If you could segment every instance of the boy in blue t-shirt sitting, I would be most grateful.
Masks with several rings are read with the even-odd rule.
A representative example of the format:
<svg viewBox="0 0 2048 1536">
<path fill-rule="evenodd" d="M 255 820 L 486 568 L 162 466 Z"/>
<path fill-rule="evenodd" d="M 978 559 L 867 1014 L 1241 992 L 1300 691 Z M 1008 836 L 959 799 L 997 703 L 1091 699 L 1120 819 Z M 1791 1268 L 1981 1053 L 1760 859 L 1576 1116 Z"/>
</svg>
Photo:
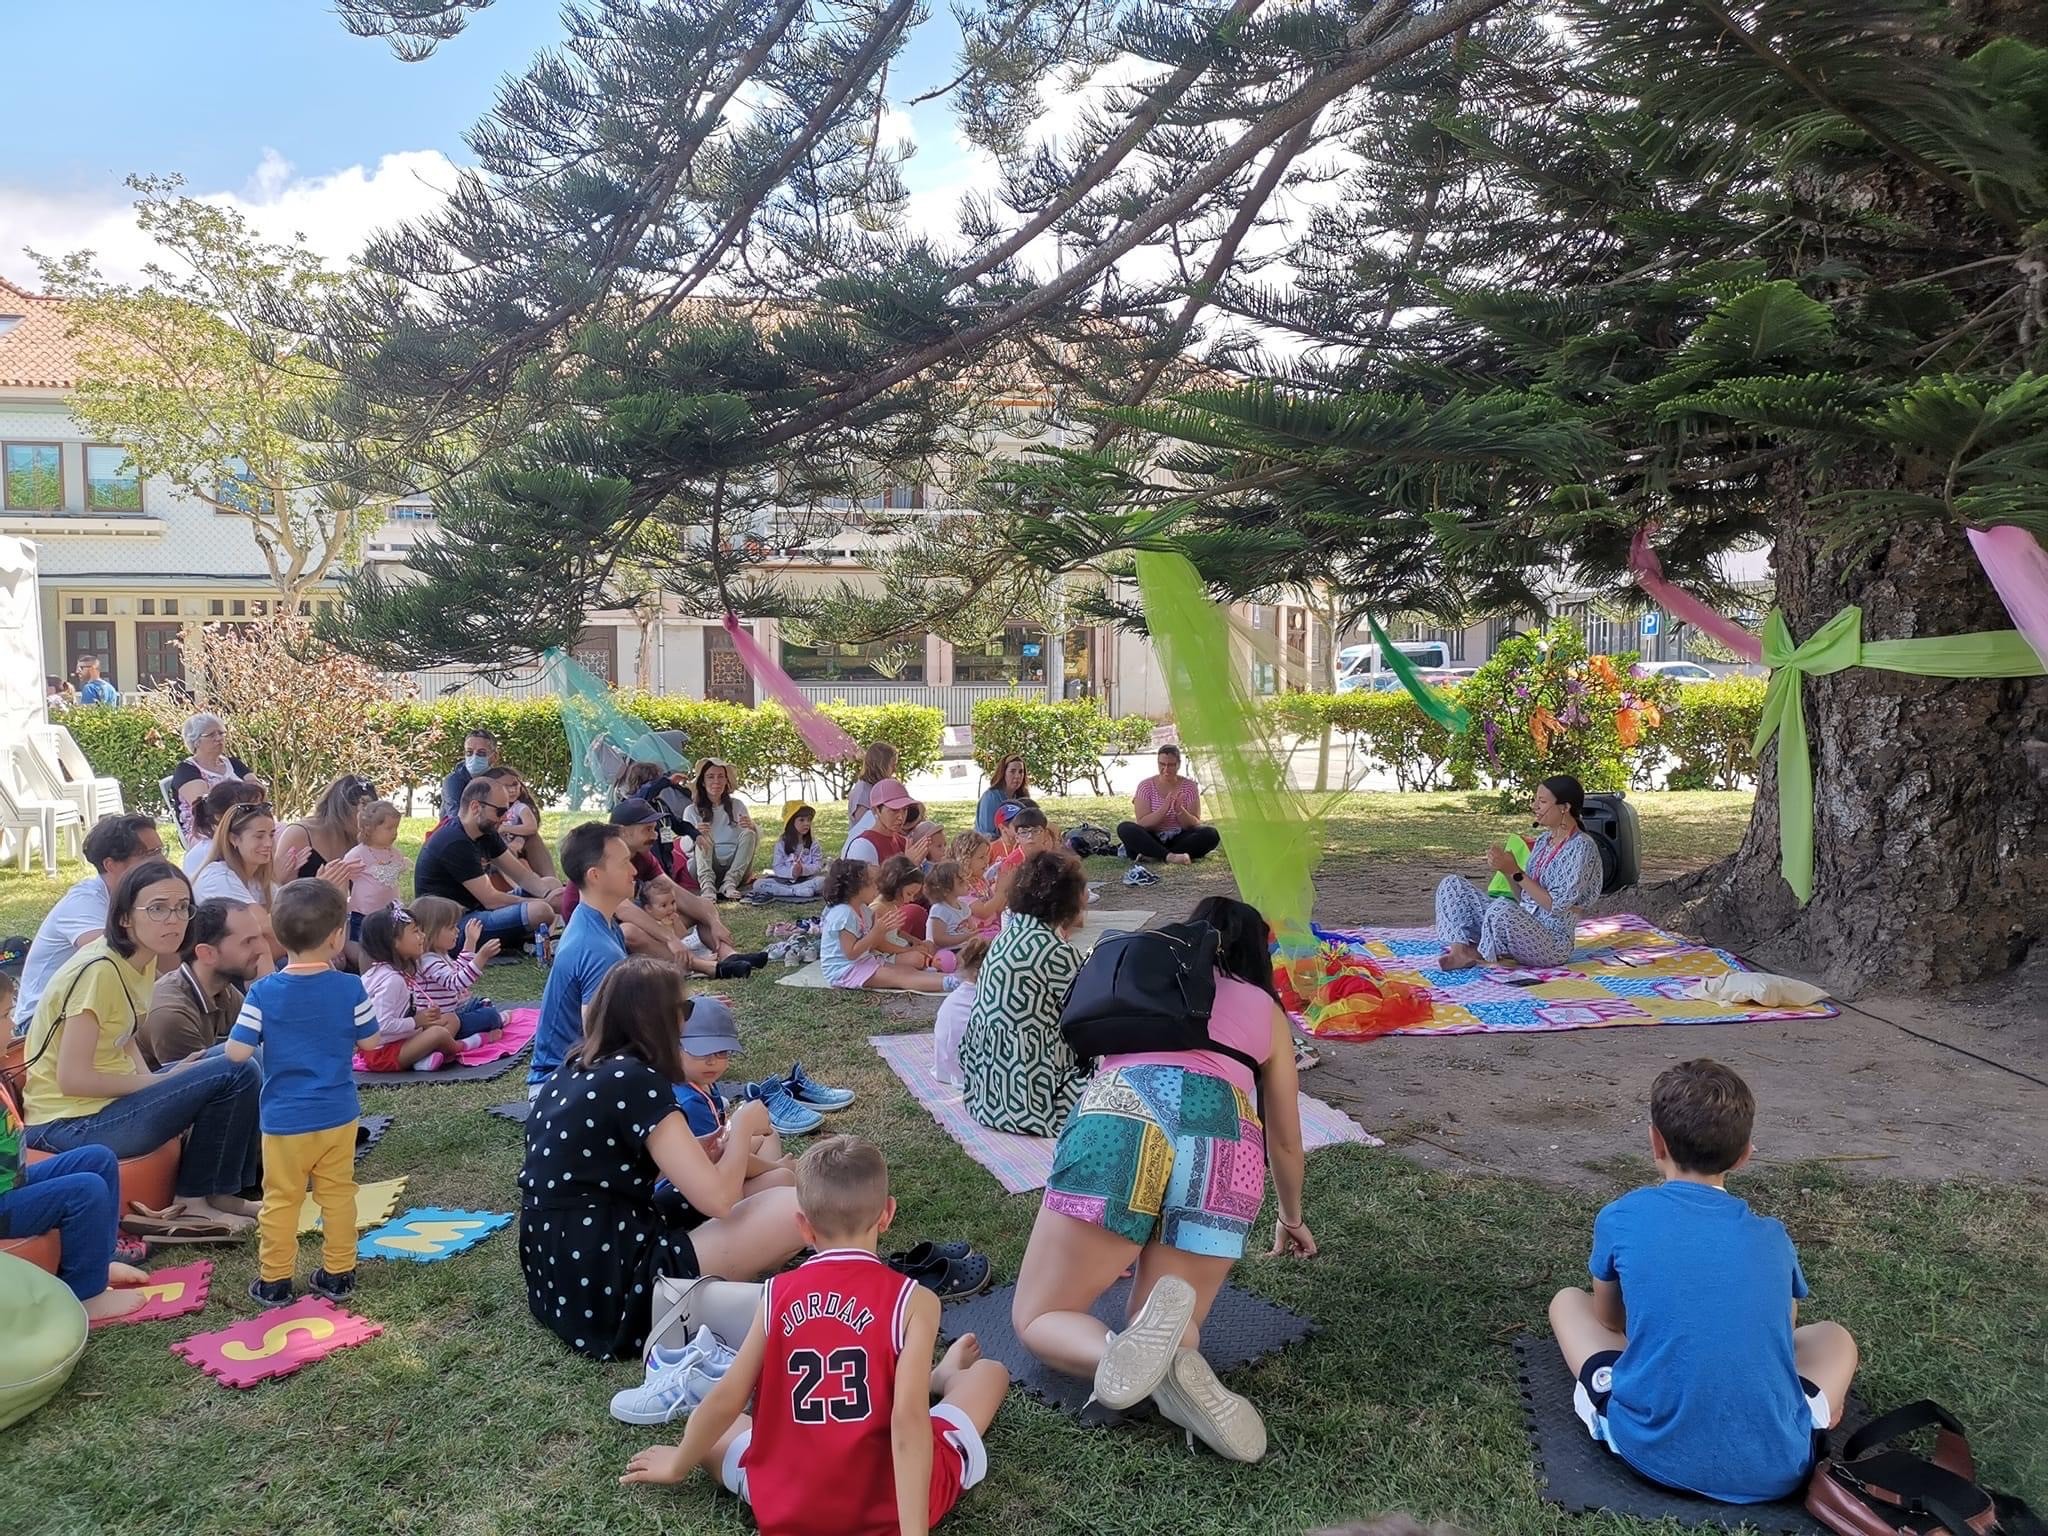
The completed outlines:
<svg viewBox="0 0 2048 1536">
<path fill-rule="evenodd" d="M 1756 1101 L 1737 1073 L 1704 1057 L 1664 1070 L 1652 1086 L 1650 1143 L 1663 1183 L 1633 1191 L 1606 1206 L 1595 1219 L 1590 1267 L 1592 1290 L 1566 1289 L 1553 1298 L 1549 1316 L 1564 1359 L 1578 1379 L 1574 1403 L 1589 1432 L 1649 1480 L 1725 1503 L 1755 1503 L 1781 1498 L 1804 1485 L 1813 1463 L 1814 1433 L 1838 1422 L 1859 1357 L 1852 1335 L 1833 1321 L 1794 1327 L 1798 1302 L 1809 1290 L 1785 1228 L 1725 1190 L 1725 1175 L 1748 1163 Z"/>
<path fill-rule="evenodd" d="M 237 1062 L 262 1051 L 260 1110 L 264 1180 L 259 1225 L 259 1273 L 248 1294 L 264 1307 L 281 1307 L 293 1301 L 299 1215 L 310 1183 L 323 1220 L 323 1261 L 308 1282 L 315 1292 L 339 1302 L 353 1293 L 357 1252 L 355 1149 L 359 1101 L 352 1071 L 356 1048 L 378 1035 L 376 1015 L 361 979 L 331 966 L 347 942 L 348 901 L 340 888 L 322 879 L 304 878 L 285 884 L 272 901 L 273 932 L 290 954 L 286 967 L 252 984 L 224 1049 Z"/>
</svg>

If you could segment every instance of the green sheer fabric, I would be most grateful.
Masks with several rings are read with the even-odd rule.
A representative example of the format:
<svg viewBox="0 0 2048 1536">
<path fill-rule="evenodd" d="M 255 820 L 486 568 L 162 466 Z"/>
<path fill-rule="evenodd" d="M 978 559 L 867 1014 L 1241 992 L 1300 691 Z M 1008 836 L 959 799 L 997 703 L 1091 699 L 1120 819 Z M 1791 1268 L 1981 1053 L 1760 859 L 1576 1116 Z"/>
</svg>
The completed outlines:
<svg viewBox="0 0 2048 1536">
<path fill-rule="evenodd" d="M 1321 821 L 1332 796 L 1317 802 L 1289 786 L 1286 749 L 1266 731 L 1233 651 L 1229 621 L 1223 608 L 1210 599 L 1194 566 L 1179 554 L 1149 551 L 1138 554 L 1137 572 L 1147 625 L 1160 657 L 1182 744 L 1201 763 L 1211 819 L 1220 832 L 1242 899 L 1258 908 L 1285 943 L 1310 942 L 1309 923 L 1314 900 L 1313 877 L 1323 851 Z"/>
<path fill-rule="evenodd" d="M 1453 735 L 1461 735 L 1470 728 L 1471 722 L 1468 712 L 1444 697 L 1421 679 L 1413 663 L 1386 635 L 1376 620 L 1368 616 L 1368 626 L 1382 661 L 1426 716 Z"/>
</svg>

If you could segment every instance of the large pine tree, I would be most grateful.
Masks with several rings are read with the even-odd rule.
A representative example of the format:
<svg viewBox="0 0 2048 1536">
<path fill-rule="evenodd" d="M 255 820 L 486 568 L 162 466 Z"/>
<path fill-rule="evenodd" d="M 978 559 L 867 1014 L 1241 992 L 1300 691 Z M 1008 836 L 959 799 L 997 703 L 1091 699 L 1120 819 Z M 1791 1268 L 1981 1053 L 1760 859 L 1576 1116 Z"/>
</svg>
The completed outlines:
<svg viewBox="0 0 2048 1536">
<path fill-rule="evenodd" d="M 1451 573 L 1554 569 L 1626 589 L 1625 554 L 1633 530 L 1653 522 L 1668 571 L 1714 596 L 1716 554 L 1771 541 L 1780 607 L 1795 642 L 1856 603 L 1867 640 L 1975 633 L 2011 624 L 1964 538 L 1965 527 L 2009 523 L 2048 533 L 2048 12 L 2035 5 L 1878 0 L 1579 0 L 1523 21 L 1474 31 L 1418 59 L 1367 100 L 1350 175 L 1292 252 L 1293 282 L 1224 284 L 1220 306 L 1310 344 L 1286 383 L 1144 414 L 1192 476 L 1178 509 L 1188 529 L 1258 528 L 1291 501 L 1366 520 L 1387 519 L 1390 502 L 1425 520 Z M 1775 755 L 1763 764 L 1756 814 L 1741 851 L 1673 892 L 1693 927 L 1852 988 L 1953 982 L 2006 969 L 2040 938 L 2048 905 L 2048 808 L 2024 747 L 2048 735 L 2048 683 L 1948 681 L 1855 667 L 1805 684 L 1816 791 L 1816 890 L 1802 906 L 1780 876 Z M 1475 483 L 1461 454 L 1477 406 L 1550 423 L 1549 437 L 1494 440 L 1513 471 Z M 1571 433 L 1580 447 L 1563 474 L 1530 452 Z"/>
</svg>

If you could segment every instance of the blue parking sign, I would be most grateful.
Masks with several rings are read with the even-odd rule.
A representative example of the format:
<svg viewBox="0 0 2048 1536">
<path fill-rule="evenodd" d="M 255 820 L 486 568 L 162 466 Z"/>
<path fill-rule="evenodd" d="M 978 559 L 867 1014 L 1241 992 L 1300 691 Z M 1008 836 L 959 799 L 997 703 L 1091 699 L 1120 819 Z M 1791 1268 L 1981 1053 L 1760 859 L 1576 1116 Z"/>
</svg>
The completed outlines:
<svg viewBox="0 0 2048 1536">
<path fill-rule="evenodd" d="M 1642 634 L 1646 637 L 1654 637 L 1659 634 L 1661 626 L 1661 613 L 1656 610 L 1650 610 L 1645 614 L 1642 624 Z"/>
</svg>

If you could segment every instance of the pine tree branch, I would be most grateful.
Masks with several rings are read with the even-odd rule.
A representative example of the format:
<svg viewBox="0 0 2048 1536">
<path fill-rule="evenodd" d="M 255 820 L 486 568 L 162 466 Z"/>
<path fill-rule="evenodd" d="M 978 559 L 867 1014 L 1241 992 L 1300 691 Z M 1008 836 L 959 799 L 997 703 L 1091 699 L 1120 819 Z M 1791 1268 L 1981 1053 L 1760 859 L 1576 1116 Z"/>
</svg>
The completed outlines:
<svg viewBox="0 0 2048 1536">
<path fill-rule="evenodd" d="M 1001 336 L 1067 299 L 1160 229 L 1177 220 L 1261 153 L 1324 107 L 1384 69 L 1507 5 L 1510 0 L 1449 0 L 1439 11 L 1414 23 L 1307 86 L 1244 133 L 1202 172 L 1190 178 L 1176 195 L 1155 206 L 1061 276 L 983 322 L 917 350 L 902 361 L 831 397 L 815 410 L 771 430 L 766 441 L 780 444 L 840 419 L 939 362 Z"/>
</svg>

